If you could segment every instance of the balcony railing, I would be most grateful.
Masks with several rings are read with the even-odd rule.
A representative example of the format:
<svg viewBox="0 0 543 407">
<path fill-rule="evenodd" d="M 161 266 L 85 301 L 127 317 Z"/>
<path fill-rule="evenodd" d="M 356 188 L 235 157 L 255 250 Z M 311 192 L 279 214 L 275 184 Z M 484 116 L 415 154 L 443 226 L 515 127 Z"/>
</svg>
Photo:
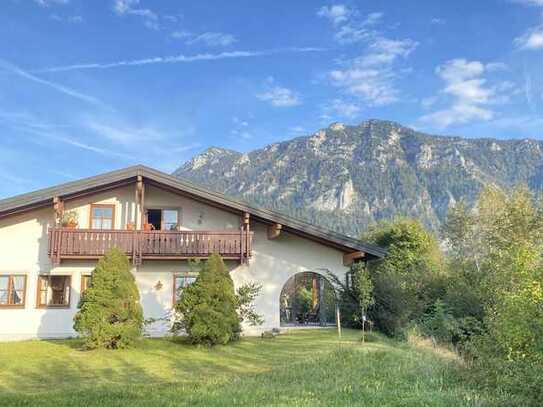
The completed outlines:
<svg viewBox="0 0 543 407">
<path fill-rule="evenodd" d="M 54 264 L 59 264 L 64 259 L 96 259 L 102 256 L 113 247 L 117 247 L 132 259 L 134 264 L 139 264 L 144 260 L 173 260 L 205 258 L 216 252 L 225 259 L 239 260 L 244 263 L 251 257 L 253 233 L 242 230 L 202 231 L 153 231 L 103 230 L 60 228 L 50 228 L 49 233 L 49 255 Z"/>
</svg>

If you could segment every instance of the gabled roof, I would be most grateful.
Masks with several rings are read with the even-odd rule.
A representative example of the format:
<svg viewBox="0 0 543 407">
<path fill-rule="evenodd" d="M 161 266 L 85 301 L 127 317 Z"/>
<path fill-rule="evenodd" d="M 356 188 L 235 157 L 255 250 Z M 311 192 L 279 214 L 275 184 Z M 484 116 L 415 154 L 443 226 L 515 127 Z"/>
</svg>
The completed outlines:
<svg viewBox="0 0 543 407">
<path fill-rule="evenodd" d="M 238 213 L 248 212 L 253 219 L 266 223 L 274 223 L 281 224 L 284 230 L 310 239 L 316 240 L 346 252 L 361 251 L 374 258 L 381 258 L 387 253 L 384 249 L 338 233 L 328 230 L 271 210 L 257 207 L 241 201 L 229 198 L 222 194 L 207 189 L 199 185 L 185 181 L 160 171 L 141 165 L 126 168 L 32 192 L 5 199 L 0 201 L 0 218 L 38 208 L 52 205 L 55 197 L 68 199 L 106 189 L 135 182 L 138 176 L 142 176 L 145 182 L 159 186 L 221 208 Z"/>
</svg>

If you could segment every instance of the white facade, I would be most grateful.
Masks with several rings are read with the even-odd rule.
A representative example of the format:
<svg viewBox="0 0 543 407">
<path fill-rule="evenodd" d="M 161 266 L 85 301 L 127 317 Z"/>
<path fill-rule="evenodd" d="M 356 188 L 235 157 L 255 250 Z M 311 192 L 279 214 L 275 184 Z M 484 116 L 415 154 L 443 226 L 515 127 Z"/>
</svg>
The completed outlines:
<svg viewBox="0 0 543 407">
<path fill-rule="evenodd" d="M 0 219 L 0 275 L 26 275 L 25 307 L 0 307 L 0 340 L 71 337 L 77 335 L 72 326 L 80 296 L 81 275 L 90 275 L 97 261 L 91 260 L 63 260 L 60 265 L 54 267 L 48 255 L 48 228 L 54 225 L 54 209 L 50 206 Z M 248 327 L 243 331 L 247 334 L 255 334 L 264 329 L 279 327 L 279 304 L 281 290 L 288 279 L 296 273 L 307 271 L 322 272 L 328 270 L 343 278 L 348 269 L 343 264 L 343 252 L 320 243 L 283 231 L 277 239 L 269 240 L 267 236 L 267 225 L 252 220 L 250 226 L 254 233 L 252 257 L 247 265 L 233 260 L 226 262 L 231 271 L 231 275 L 236 286 L 251 281 L 262 284 L 262 291 L 256 302 L 257 311 L 264 316 L 264 324 L 256 329 Z M 145 189 L 145 208 L 178 208 L 180 214 L 179 221 L 181 230 L 240 230 L 240 215 L 149 185 Z M 144 260 L 142 265 L 132 269 L 139 289 L 145 318 L 165 318 L 171 311 L 174 299 L 174 275 L 189 273 L 187 260 Z M 137 206 L 133 185 L 130 185 L 65 202 L 65 210 L 77 210 L 80 228 L 89 228 L 90 204 L 115 204 L 115 229 L 125 229 L 128 222 L 141 223 L 138 214 L 141 209 Z M 37 308 L 37 288 L 38 276 L 43 274 L 71 276 L 70 304 L 69 308 Z M 169 323 L 164 321 L 155 323 L 147 328 L 149 335 L 168 335 Z"/>
</svg>

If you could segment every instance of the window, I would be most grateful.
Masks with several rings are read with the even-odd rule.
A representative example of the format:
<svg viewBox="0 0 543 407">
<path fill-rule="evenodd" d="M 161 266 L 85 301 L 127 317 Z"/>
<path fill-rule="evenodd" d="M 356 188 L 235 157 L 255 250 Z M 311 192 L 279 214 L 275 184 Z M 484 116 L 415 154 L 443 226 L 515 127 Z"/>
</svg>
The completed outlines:
<svg viewBox="0 0 543 407">
<path fill-rule="evenodd" d="M 177 230 L 179 225 L 179 209 L 146 209 L 146 215 L 147 223 L 152 225 L 155 230 Z"/>
<path fill-rule="evenodd" d="M 180 298 L 180 296 L 183 288 L 193 283 L 196 279 L 197 278 L 193 276 L 183 275 L 177 275 L 175 276 L 174 277 L 174 297 L 173 295 L 174 305 Z"/>
<path fill-rule="evenodd" d="M 87 290 L 91 285 L 92 277 L 91 275 L 81 275 L 81 294 Z"/>
<path fill-rule="evenodd" d="M 176 230 L 178 226 L 178 210 L 174 209 L 164 209 L 162 212 L 162 229 L 165 230 Z"/>
<path fill-rule="evenodd" d="M 38 292 L 37 307 L 70 307 L 70 294 L 71 276 L 39 276 L 38 281 Z"/>
<path fill-rule="evenodd" d="M 90 225 L 91 229 L 114 229 L 114 221 L 115 205 L 107 205 L 91 204 L 91 216 Z"/>
<path fill-rule="evenodd" d="M 0 275 L 0 307 L 24 307 L 25 303 L 26 279 L 26 275 Z"/>
</svg>

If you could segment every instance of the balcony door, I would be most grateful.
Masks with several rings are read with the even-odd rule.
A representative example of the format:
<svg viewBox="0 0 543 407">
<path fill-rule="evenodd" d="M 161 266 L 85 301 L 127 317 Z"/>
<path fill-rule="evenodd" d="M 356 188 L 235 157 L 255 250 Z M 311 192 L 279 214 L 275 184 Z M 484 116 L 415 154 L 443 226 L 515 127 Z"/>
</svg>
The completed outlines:
<svg viewBox="0 0 543 407">
<path fill-rule="evenodd" d="M 146 211 L 147 224 L 148 223 L 153 225 L 154 230 L 178 230 L 179 222 L 179 209 L 151 209 L 151 208 Z"/>
</svg>

